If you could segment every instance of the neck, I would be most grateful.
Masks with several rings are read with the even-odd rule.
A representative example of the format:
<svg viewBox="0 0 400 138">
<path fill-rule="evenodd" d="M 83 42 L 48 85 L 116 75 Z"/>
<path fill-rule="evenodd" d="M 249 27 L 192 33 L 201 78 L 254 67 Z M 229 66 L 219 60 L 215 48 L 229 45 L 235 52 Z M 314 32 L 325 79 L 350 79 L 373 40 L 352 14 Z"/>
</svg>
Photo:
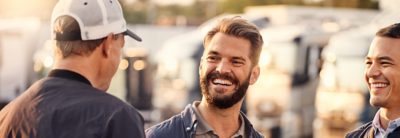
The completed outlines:
<svg viewBox="0 0 400 138">
<path fill-rule="evenodd" d="M 240 109 L 242 101 L 239 102 L 231 107 L 226 109 L 222 109 L 215 107 L 215 106 L 208 103 L 207 102 L 204 97 L 203 98 L 198 107 L 199 110 L 202 116 L 205 120 L 216 132 L 219 137 L 230 137 L 234 135 L 240 127 L 241 123 L 239 115 L 240 115 Z"/>
<path fill-rule="evenodd" d="M 381 108 L 380 111 L 379 115 L 380 117 L 380 123 L 381 125 L 385 130 L 388 126 L 389 122 L 398 118 L 400 118 L 400 109 L 395 109 Z"/>
<path fill-rule="evenodd" d="M 104 89 L 101 84 L 101 78 L 98 74 L 99 72 L 98 68 L 96 64 L 92 58 L 96 58 L 92 56 L 87 56 L 87 57 L 79 55 L 75 55 L 63 59 L 60 57 L 56 57 L 56 61 L 53 68 L 56 69 L 63 69 L 72 71 L 78 73 L 88 79 L 92 85 L 94 87 L 98 89 L 104 90 Z"/>
</svg>

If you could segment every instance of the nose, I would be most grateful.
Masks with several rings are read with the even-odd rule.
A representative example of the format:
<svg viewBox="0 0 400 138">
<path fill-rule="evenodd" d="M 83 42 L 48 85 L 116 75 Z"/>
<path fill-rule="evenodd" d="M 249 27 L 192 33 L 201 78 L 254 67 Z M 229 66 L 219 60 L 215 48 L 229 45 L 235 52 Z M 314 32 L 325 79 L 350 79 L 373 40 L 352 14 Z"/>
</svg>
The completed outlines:
<svg viewBox="0 0 400 138">
<path fill-rule="evenodd" d="M 379 66 L 376 65 L 376 64 L 372 64 L 368 67 L 366 67 L 366 71 L 365 73 L 366 77 L 371 78 L 375 78 L 380 75 L 381 75 L 381 71 L 379 67 Z"/>
<path fill-rule="evenodd" d="M 231 70 L 230 65 L 228 61 L 222 60 L 223 61 L 219 62 L 216 68 L 216 72 L 217 70 L 218 72 L 223 74 L 224 73 L 229 73 Z"/>
</svg>

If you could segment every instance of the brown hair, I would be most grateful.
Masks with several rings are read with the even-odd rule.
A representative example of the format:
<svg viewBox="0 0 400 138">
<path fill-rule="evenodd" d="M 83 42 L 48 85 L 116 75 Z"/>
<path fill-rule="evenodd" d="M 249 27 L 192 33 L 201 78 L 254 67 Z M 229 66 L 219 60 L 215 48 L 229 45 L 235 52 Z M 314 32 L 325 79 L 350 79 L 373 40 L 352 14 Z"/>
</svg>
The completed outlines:
<svg viewBox="0 0 400 138">
<path fill-rule="evenodd" d="M 87 56 L 91 54 L 103 41 L 105 39 L 98 39 L 96 40 L 84 40 L 86 41 L 81 40 L 65 41 L 56 40 L 56 45 L 60 52 L 61 50 L 62 57 L 65 58 L 72 55 L 80 55 Z M 53 32 L 59 33 L 61 32 L 65 33 L 74 32 L 80 32 L 80 28 L 78 23 L 76 20 L 69 16 L 62 16 L 58 18 L 57 18 L 54 24 Z"/>
<path fill-rule="evenodd" d="M 379 30 L 376 34 L 376 36 L 386 37 L 393 38 L 400 38 L 400 23 L 396 23 L 396 24 L 391 25 L 383 28 Z"/>
<path fill-rule="evenodd" d="M 258 64 L 259 59 L 263 43 L 263 40 L 261 35 L 257 27 L 246 20 L 237 16 L 237 17 L 230 18 L 226 18 L 220 21 L 213 29 L 208 32 L 203 41 L 204 48 L 206 47 L 208 43 L 209 43 L 216 33 L 220 32 L 225 34 L 230 35 L 241 38 L 243 38 L 250 41 L 251 45 L 251 49 L 249 57 L 250 57 L 253 66 Z"/>
</svg>

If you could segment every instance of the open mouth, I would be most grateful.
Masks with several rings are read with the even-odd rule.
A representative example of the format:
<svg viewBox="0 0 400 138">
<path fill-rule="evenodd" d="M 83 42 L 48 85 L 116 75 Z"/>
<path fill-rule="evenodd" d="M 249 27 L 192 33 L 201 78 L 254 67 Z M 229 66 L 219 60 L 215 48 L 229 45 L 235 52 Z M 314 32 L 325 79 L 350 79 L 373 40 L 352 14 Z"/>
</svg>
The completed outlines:
<svg viewBox="0 0 400 138">
<path fill-rule="evenodd" d="M 214 86 L 216 86 L 215 88 L 219 90 L 225 90 L 223 91 L 230 89 L 235 89 L 237 84 L 238 86 L 239 84 L 239 82 L 233 74 L 224 73 L 220 73 L 215 71 L 216 72 L 211 72 L 211 73 L 207 75 L 207 79 L 208 83 Z"/>
<path fill-rule="evenodd" d="M 234 84 L 229 80 L 216 78 L 212 80 L 212 83 L 215 85 L 232 86 Z"/>
<path fill-rule="evenodd" d="M 383 88 L 387 87 L 389 84 L 390 83 L 371 83 L 370 86 L 372 88 L 377 88 L 375 89 Z"/>
</svg>

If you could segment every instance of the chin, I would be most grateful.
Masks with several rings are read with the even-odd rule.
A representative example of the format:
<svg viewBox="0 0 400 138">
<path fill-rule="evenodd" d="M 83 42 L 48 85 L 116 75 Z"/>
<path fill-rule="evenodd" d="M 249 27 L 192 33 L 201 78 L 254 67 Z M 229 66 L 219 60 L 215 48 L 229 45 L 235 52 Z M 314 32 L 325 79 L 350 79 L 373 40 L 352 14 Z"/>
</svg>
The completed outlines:
<svg viewBox="0 0 400 138">
<path fill-rule="evenodd" d="M 377 99 L 375 99 L 371 98 L 370 103 L 372 106 L 377 107 L 383 107 L 384 103 L 381 102 Z"/>
</svg>

